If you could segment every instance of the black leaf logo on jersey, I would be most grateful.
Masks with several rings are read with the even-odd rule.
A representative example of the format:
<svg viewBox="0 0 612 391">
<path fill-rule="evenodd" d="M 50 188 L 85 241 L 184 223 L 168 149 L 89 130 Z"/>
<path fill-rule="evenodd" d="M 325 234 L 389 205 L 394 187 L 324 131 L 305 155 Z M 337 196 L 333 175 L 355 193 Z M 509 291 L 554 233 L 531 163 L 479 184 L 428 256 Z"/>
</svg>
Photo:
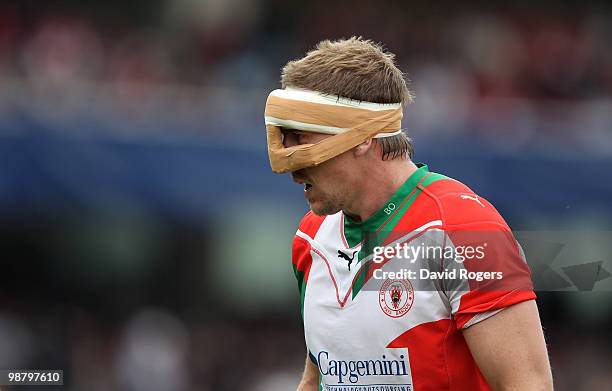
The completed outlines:
<svg viewBox="0 0 612 391">
<path fill-rule="evenodd" d="M 341 258 L 342 258 L 348 261 L 348 269 L 350 272 L 350 267 L 355 255 L 358 251 L 354 251 L 352 255 L 352 257 L 350 257 L 345 253 L 340 250 L 338 250 L 338 257 Z"/>
</svg>

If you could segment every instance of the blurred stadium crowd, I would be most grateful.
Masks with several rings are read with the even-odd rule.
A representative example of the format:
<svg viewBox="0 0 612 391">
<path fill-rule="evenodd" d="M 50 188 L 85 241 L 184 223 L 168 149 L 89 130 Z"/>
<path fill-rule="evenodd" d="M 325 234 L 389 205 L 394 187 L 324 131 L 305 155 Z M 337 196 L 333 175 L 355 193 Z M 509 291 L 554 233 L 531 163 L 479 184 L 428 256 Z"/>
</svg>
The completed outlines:
<svg viewBox="0 0 612 391">
<path fill-rule="evenodd" d="M 539 146 L 550 148 L 610 155 L 612 144 L 609 128 L 612 87 L 612 56 L 608 49 L 612 34 L 612 17 L 597 9 L 567 9 L 553 13 L 549 8 L 519 7 L 493 12 L 459 11 L 452 6 L 443 11 L 394 2 L 386 8 L 365 0 L 355 1 L 347 18 L 345 6 L 318 1 L 293 6 L 280 1 L 231 0 L 226 2 L 183 0 L 158 4 L 159 11 L 144 24 L 106 11 L 96 16 L 97 8 L 48 10 L 7 5 L 0 8 L 0 76 L 5 87 L 1 90 L 0 110 L 8 116 L 16 109 L 73 125 L 78 118 L 95 116 L 98 130 L 135 133 L 166 133 L 169 126 L 176 132 L 231 134 L 252 141 L 253 125 L 258 124 L 265 91 L 278 83 L 280 68 L 288 59 L 295 58 L 322 38 L 362 35 L 382 42 L 398 55 L 398 63 L 408 74 L 417 93 L 416 103 L 408 112 L 408 124 L 418 136 L 428 137 L 472 135 L 493 140 L 492 144 L 512 149 Z M 230 104 L 238 99 L 249 104 Z"/>
<path fill-rule="evenodd" d="M 417 145 L 417 156 L 436 162 L 435 170 L 456 174 L 497 204 L 511 224 L 529 222 L 524 211 L 545 213 L 547 221 L 570 220 L 569 225 L 612 230 L 612 184 L 608 170 L 612 165 L 612 11 L 604 5 L 551 4 L 482 9 L 449 4 L 444 6 L 360 0 L 349 2 L 257 0 L 135 0 L 124 2 L 24 1 L 0 3 L 0 229 L 4 251 L 0 281 L 0 368 L 64 368 L 68 390 L 120 390 L 288 390 L 295 386 L 303 363 L 304 351 L 296 293 L 288 258 L 290 238 L 304 207 L 299 190 L 269 173 L 265 158 L 262 113 L 267 92 L 278 85 L 280 69 L 288 60 L 299 57 L 321 39 L 361 35 L 384 43 L 411 80 L 417 101 L 406 110 L 404 126 Z M 558 390 L 604 390 L 612 383 L 611 292 L 563 293 L 540 292 L 539 296 Z M 542 168 L 532 179 L 501 181 L 500 177 L 535 161 Z M 569 178 L 563 172 L 577 166 L 586 168 Z M 566 193 L 586 204 L 581 206 L 563 199 Z"/>
</svg>

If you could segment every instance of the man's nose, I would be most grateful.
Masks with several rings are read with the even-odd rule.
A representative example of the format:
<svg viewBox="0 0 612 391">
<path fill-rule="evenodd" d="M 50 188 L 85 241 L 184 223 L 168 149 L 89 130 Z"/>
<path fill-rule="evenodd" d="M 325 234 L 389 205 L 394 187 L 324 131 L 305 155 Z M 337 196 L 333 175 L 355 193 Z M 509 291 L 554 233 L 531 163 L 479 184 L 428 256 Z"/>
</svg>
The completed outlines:
<svg viewBox="0 0 612 391">
<path fill-rule="evenodd" d="M 301 180 L 303 181 L 306 180 L 305 169 L 301 169 L 291 173 L 293 181 L 297 182 Z"/>
</svg>

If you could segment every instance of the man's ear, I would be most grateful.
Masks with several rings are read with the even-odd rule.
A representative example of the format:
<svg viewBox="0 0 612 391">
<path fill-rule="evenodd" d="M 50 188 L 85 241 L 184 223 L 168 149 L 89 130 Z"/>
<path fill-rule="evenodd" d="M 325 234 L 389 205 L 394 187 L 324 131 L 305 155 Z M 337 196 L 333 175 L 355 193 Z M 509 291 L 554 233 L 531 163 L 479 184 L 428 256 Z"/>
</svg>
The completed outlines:
<svg viewBox="0 0 612 391">
<path fill-rule="evenodd" d="M 356 146 L 353 150 L 354 156 L 356 157 L 360 157 L 366 155 L 370 150 L 370 149 L 374 148 L 374 140 L 371 138 Z"/>
</svg>

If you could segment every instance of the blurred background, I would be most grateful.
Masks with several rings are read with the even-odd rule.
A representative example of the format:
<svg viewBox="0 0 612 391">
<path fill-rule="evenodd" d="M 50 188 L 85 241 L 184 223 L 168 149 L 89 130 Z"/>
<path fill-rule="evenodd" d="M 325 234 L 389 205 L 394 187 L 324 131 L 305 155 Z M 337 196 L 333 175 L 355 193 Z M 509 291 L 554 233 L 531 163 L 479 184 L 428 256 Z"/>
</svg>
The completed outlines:
<svg viewBox="0 0 612 391">
<path fill-rule="evenodd" d="M 495 204 L 514 230 L 612 231 L 612 8 L 603 1 L 528 1 L 479 3 L 384 1 L 183 0 L 59 1 L 0 1 L 0 239 L 3 248 L 0 264 L 0 368 L 64 369 L 67 390 L 107 391 L 293 390 L 302 370 L 305 352 L 296 285 L 290 264 L 290 242 L 305 207 L 301 188 L 270 172 L 266 156 L 263 110 L 268 91 L 279 86 L 280 69 L 287 61 L 300 57 L 322 39 L 359 35 L 385 43 L 409 78 L 417 100 L 405 112 L 404 128 L 414 140 L 417 161 L 428 162 L 430 169 L 460 179 Z M 605 390 L 612 384 L 612 294 L 595 292 L 537 292 L 558 390 Z"/>
</svg>

